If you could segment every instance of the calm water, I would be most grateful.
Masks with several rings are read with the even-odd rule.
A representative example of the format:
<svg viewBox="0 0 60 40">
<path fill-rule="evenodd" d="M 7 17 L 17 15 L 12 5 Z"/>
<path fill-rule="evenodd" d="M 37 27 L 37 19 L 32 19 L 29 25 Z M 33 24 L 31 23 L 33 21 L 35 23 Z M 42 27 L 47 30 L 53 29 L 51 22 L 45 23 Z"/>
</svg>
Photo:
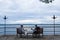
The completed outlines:
<svg viewBox="0 0 60 40">
<path fill-rule="evenodd" d="M 39 25 L 38 26 L 44 29 L 43 30 L 44 32 L 43 31 L 44 35 L 54 35 L 54 25 L 50 24 L 49 25 L 45 24 L 41 24 Z M 19 25 L 21 24 L 7 24 L 6 27 L 7 27 L 6 30 L 6 34 L 9 35 L 15 35 L 16 33 L 16 28 L 21 26 Z M 32 25 L 23 25 L 25 30 L 27 31 L 25 32 L 29 31 L 27 32 L 32 32 L 31 28 L 34 28 L 36 26 Z M 55 34 L 57 35 L 60 35 L 60 24 L 56 24 L 55 27 L 55 32 L 56 30 Z M 0 24 L 0 35 L 3 35 L 4 33 L 4 24 Z"/>
</svg>

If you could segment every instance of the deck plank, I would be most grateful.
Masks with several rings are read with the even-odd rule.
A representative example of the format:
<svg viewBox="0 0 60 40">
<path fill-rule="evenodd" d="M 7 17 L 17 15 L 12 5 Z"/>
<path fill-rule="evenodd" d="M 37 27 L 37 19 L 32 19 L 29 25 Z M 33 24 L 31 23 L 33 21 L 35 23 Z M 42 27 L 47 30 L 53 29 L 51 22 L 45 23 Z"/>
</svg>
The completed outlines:
<svg viewBox="0 0 60 40">
<path fill-rule="evenodd" d="M 60 40 L 60 36 L 45 36 L 42 38 L 24 38 L 16 37 L 15 35 L 11 36 L 10 35 L 6 36 L 0 36 L 0 40 L 54 40 L 52 39 L 56 40 Z"/>
</svg>

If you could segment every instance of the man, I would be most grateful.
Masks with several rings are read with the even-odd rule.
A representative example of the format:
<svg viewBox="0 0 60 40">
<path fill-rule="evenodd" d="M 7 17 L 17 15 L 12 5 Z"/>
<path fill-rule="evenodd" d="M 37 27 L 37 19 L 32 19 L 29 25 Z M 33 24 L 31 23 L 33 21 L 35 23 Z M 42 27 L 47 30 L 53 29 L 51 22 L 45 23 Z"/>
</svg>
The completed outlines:
<svg viewBox="0 0 60 40">
<path fill-rule="evenodd" d="M 17 36 L 19 33 L 22 38 L 22 34 L 25 34 L 25 31 L 22 24 L 21 27 L 17 28 Z"/>
<path fill-rule="evenodd" d="M 33 38 L 35 36 L 36 38 L 37 34 L 40 34 L 40 26 L 39 28 L 36 24 L 35 27 L 35 28 L 33 32 Z"/>
</svg>

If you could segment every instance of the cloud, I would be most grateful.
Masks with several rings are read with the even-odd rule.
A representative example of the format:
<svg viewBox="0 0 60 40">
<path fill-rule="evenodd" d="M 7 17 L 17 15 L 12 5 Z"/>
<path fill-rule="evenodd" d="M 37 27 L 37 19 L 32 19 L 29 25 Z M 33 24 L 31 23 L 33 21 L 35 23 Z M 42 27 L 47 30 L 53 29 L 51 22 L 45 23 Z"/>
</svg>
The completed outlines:
<svg viewBox="0 0 60 40">
<path fill-rule="evenodd" d="M 27 19 L 25 20 L 24 20 L 12 21 L 13 24 L 17 24 L 15 23 L 20 24 L 38 24 L 42 22 L 38 19 L 37 20 L 35 19 L 29 19 L 31 20 Z"/>
<path fill-rule="evenodd" d="M 59 6 L 60 1 L 59 0 L 55 0 L 51 3 L 47 4 L 43 3 L 38 0 L 0 0 L 0 12 L 1 18 L 5 15 L 7 15 L 8 19 L 8 22 L 6 23 L 15 23 L 13 22 L 18 23 L 48 23 L 48 22 L 53 20 L 50 18 L 50 17 L 55 14 L 56 16 L 60 16 L 60 4 Z M 59 21 L 59 19 L 56 20 L 58 21 L 57 24 Z M 50 23 L 52 23 L 51 21 Z M 2 19 L 1 20 L 2 22 Z"/>
</svg>

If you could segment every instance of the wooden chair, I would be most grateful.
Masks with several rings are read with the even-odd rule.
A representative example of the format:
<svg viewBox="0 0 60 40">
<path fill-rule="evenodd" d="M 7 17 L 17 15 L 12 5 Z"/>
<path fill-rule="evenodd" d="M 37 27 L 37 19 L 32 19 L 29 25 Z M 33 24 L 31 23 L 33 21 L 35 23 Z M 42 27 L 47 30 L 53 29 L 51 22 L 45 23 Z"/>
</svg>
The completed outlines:
<svg viewBox="0 0 60 40">
<path fill-rule="evenodd" d="M 43 38 L 43 28 L 38 28 L 38 26 L 35 30 L 37 31 L 34 31 L 32 36 L 35 37 L 33 36 L 37 37 L 40 36 L 41 33 Z"/>
<path fill-rule="evenodd" d="M 22 37 L 22 34 L 26 34 L 24 33 L 23 32 L 18 29 L 20 28 L 16 28 L 17 34 L 17 38 L 18 36 Z"/>
<path fill-rule="evenodd" d="M 40 35 L 41 33 L 43 38 L 43 28 L 40 28 Z"/>
</svg>

